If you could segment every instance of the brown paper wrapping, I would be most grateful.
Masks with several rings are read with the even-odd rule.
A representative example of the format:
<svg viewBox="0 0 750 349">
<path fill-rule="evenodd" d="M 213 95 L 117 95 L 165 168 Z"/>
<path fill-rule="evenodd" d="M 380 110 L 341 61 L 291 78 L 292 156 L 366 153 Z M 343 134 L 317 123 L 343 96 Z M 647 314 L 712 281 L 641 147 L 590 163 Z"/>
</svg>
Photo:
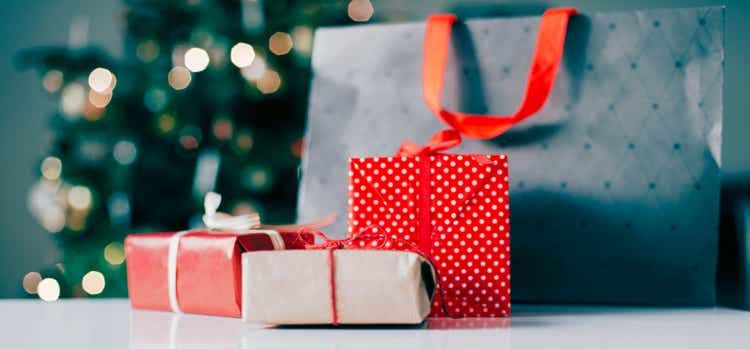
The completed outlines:
<svg viewBox="0 0 750 349">
<path fill-rule="evenodd" d="M 435 286 L 435 274 L 430 263 L 416 253 L 400 251 L 370 250 L 335 250 L 334 255 L 334 267 L 336 307 L 339 324 L 416 324 L 422 322 L 428 314 Z M 290 250 L 286 251 L 259 251 L 242 254 L 243 296 L 243 319 L 248 322 L 256 322 L 270 324 L 331 324 L 332 318 L 329 273 L 329 250 Z"/>
</svg>

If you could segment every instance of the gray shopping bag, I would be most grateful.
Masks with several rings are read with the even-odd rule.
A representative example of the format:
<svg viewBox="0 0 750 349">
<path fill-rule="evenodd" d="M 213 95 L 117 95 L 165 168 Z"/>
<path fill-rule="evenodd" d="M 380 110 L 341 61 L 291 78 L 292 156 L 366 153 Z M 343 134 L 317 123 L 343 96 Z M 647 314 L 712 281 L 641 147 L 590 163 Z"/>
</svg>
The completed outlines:
<svg viewBox="0 0 750 349">
<path fill-rule="evenodd" d="M 713 7 L 646 11 L 582 14 L 571 18 L 563 59 L 552 93 L 541 111 L 497 138 L 484 141 L 467 139 L 454 153 L 507 153 L 510 163 L 513 302 L 572 302 L 662 304 L 714 304 L 717 249 L 722 100 L 724 8 Z M 429 111 L 421 95 L 423 23 L 325 28 L 316 32 L 312 63 L 313 77 L 298 211 L 301 222 L 333 213 L 345 218 L 347 210 L 347 158 L 392 155 L 406 138 L 423 144 L 434 132 L 447 127 Z M 452 110 L 503 115 L 513 111 L 522 97 L 540 17 L 518 18 L 469 20 L 454 26 L 442 102 Z M 328 231 L 339 238 L 346 234 L 346 220 L 341 220 Z"/>
</svg>

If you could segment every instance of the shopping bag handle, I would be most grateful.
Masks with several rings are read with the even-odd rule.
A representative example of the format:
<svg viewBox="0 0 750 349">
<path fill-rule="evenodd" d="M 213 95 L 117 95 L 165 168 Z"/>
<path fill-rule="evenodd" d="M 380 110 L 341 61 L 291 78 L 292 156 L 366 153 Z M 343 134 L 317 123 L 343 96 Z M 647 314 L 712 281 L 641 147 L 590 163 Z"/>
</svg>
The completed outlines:
<svg viewBox="0 0 750 349">
<path fill-rule="evenodd" d="M 575 8 L 556 8 L 545 11 L 542 17 L 535 50 L 532 58 L 523 101 L 513 114 L 501 116 L 473 114 L 446 110 L 442 107 L 441 97 L 451 31 L 451 27 L 457 18 L 452 14 L 437 14 L 429 16 L 426 26 L 423 59 L 423 90 L 424 98 L 430 110 L 446 123 L 468 137 L 482 139 L 494 138 L 541 109 L 550 94 L 563 53 L 569 17 L 578 13 Z"/>
</svg>

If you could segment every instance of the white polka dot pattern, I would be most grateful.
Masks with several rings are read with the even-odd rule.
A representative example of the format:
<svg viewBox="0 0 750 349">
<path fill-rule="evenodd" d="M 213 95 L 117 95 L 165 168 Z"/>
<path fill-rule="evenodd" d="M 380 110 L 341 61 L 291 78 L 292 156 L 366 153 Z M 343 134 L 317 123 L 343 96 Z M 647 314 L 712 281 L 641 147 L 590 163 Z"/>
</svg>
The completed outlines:
<svg viewBox="0 0 750 349">
<path fill-rule="evenodd" d="M 510 237 L 508 191 L 508 163 L 505 155 L 466 155 L 440 154 L 430 157 L 429 202 L 431 233 L 431 256 L 439 275 L 442 292 L 436 292 L 430 316 L 496 317 L 508 316 L 510 312 Z M 420 158 L 414 157 L 354 158 L 350 160 L 349 187 L 349 233 L 374 226 L 392 238 L 417 243 L 419 238 L 420 196 Z M 445 296 L 444 305 L 440 298 L 440 294 Z M 443 312 L 443 304 L 448 312 Z"/>
</svg>

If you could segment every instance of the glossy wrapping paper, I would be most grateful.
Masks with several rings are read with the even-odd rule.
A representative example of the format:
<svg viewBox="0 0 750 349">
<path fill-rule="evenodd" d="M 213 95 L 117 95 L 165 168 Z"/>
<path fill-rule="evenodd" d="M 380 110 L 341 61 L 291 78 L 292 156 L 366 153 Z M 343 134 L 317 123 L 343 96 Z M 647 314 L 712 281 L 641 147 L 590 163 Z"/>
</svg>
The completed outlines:
<svg viewBox="0 0 750 349">
<path fill-rule="evenodd" d="M 417 253 L 402 251 L 347 249 L 333 250 L 333 269 L 329 263 L 329 250 L 264 251 L 243 253 L 242 260 L 245 290 L 243 296 L 244 320 L 249 322 L 282 325 L 331 324 L 333 317 L 332 299 L 336 304 L 337 324 L 419 324 L 428 316 L 435 283 L 434 272 L 429 262 Z M 328 274 L 333 270 L 335 298 L 331 297 L 331 285 Z"/>
<path fill-rule="evenodd" d="M 235 317 L 241 317 L 241 266 L 240 257 L 243 252 L 259 250 L 273 250 L 274 246 L 270 236 L 261 232 L 248 232 L 240 233 L 205 231 L 191 231 L 179 238 L 176 259 L 176 296 L 181 312 L 189 313 Z M 171 239 L 175 232 L 136 234 L 128 236 L 125 242 L 129 297 L 133 308 L 166 311 L 172 311 L 170 300 L 168 259 Z M 307 234 L 300 235 L 296 232 L 279 232 L 287 249 L 304 248 L 305 243 L 312 243 L 312 237 Z"/>
</svg>

